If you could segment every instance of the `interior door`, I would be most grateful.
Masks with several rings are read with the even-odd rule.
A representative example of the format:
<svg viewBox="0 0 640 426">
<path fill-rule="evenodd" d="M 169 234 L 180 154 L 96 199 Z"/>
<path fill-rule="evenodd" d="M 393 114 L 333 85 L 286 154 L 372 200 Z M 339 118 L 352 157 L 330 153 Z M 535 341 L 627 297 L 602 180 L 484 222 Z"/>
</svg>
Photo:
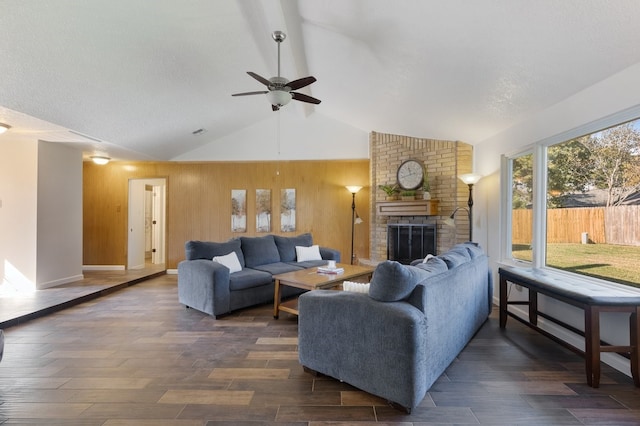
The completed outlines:
<svg viewBox="0 0 640 426">
<path fill-rule="evenodd" d="M 129 179 L 129 198 L 128 221 L 128 260 L 127 269 L 139 269 L 144 268 L 145 264 L 145 180 L 141 179 Z"/>
<path fill-rule="evenodd" d="M 161 264 L 165 263 L 165 210 L 165 185 L 154 185 L 152 190 L 153 194 L 152 205 L 152 264 Z"/>
</svg>

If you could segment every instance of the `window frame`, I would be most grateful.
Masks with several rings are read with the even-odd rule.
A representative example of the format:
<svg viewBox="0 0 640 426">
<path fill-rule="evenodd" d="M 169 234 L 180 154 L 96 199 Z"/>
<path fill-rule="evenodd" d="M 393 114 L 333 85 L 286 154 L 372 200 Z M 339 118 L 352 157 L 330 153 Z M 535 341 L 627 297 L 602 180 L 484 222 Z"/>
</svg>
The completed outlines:
<svg viewBox="0 0 640 426">
<path fill-rule="evenodd" d="M 547 209 L 546 204 L 547 182 L 547 153 L 550 146 L 562 143 L 634 120 L 640 120 L 640 105 L 632 107 L 527 145 L 518 150 L 501 155 L 501 183 L 500 188 L 502 203 L 500 209 L 502 217 L 500 233 L 502 237 L 500 243 L 500 264 L 539 269 L 552 273 L 562 275 L 568 278 L 610 287 L 638 290 L 634 287 L 602 279 L 579 274 L 551 267 L 546 265 L 546 245 Z M 512 160 L 521 156 L 533 153 L 532 164 L 533 171 L 532 182 L 532 212 L 533 216 L 532 225 L 532 262 L 521 260 L 512 257 Z"/>
</svg>

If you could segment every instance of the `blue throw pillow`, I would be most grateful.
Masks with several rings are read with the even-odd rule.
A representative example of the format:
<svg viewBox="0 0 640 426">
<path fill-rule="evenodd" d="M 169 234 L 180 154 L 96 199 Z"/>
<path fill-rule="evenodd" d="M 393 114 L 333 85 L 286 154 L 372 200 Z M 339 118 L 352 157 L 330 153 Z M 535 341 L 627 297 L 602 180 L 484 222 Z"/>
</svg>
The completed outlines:
<svg viewBox="0 0 640 426">
<path fill-rule="evenodd" d="M 376 300 L 384 302 L 393 302 L 402 300 L 408 297 L 412 292 L 416 285 L 425 278 L 424 272 L 417 268 L 410 266 L 400 264 L 399 262 L 386 260 L 379 264 L 374 271 L 369 290 L 369 296 Z"/>
<path fill-rule="evenodd" d="M 446 263 L 449 269 L 452 269 L 460 265 L 469 261 L 470 257 L 469 253 L 463 248 L 457 250 L 453 249 L 438 256 L 441 259 Z"/>
<path fill-rule="evenodd" d="M 185 243 L 185 254 L 187 260 L 204 259 L 212 260 L 216 256 L 224 256 L 232 252 L 235 252 L 242 267 L 244 268 L 245 264 L 242 250 L 241 249 L 241 241 L 238 239 L 233 239 L 226 242 L 206 242 L 194 240 Z"/>
<path fill-rule="evenodd" d="M 469 254 L 471 259 L 474 259 L 484 253 L 483 249 L 479 246 L 479 244 L 472 242 L 464 242 L 466 243 L 459 244 L 454 247 L 462 247 L 467 250 Z"/>
<path fill-rule="evenodd" d="M 241 246 L 244 257 L 245 265 L 249 268 L 262 265 L 280 262 L 280 256 L 273 235 L 267 235 L 263 237 L 241 237 Z"/>
<path fill-rule="evenodd" d="M 274 239 L 280 256 L 280 261 L 285 262 L 291 262 L 296 261 L 296 246 L 311 247 L 313 244 L 312 234 L 308 233 L 293 237 L 289 237 L 274 235 Z"/>
</svg>

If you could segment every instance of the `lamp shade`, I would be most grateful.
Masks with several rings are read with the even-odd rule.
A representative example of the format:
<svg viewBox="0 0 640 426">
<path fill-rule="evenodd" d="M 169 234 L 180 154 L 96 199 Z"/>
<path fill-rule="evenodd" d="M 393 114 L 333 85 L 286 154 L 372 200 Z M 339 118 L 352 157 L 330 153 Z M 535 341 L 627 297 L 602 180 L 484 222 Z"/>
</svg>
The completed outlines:
<svg viewBox="0 0 640 426">
<path fill-rule="evenodd" d="M 362 186 L 345 186 L 346 188 L 350 193 L 355 194 L 361 190 L 362 188 Z"/>
<path fill-rule="evenodd" d="M 470 185 L 476 184 L 482 177 L 482 175 L 473 173 L 468 173 L 470 174 L 463 174 L 458 176 L 465 184 Z"/>
<path fill-rule="evenodd" d="M 273 90 L 266 93 L 266 96 L 268 100 L 272 105 L 283 106 L 289 103 L 292 98 L 292 96 L 290 92 L 282 90 Z"/>
</svg>

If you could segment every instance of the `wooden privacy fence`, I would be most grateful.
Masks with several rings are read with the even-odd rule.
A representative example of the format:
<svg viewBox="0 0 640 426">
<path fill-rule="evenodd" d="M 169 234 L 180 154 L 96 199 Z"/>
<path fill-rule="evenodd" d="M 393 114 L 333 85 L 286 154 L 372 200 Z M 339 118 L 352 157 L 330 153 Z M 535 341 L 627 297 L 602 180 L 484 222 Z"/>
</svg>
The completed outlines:
<svg viewBox="0 0 640 426">
<path fill-rule="evenodd" d="M 547 243 L 582 243 L 583 233 L 587 233 L 589 243 L 602 243 L 622 245 L 640 245 L 640 206 L 635 205 L 631 206 L 575 208 L 547 209 Z M 532 237 L 532 211 L 527 209 L 512 210 L 512 241 L 516 244 L 530 244 Z"/>
</svg>

